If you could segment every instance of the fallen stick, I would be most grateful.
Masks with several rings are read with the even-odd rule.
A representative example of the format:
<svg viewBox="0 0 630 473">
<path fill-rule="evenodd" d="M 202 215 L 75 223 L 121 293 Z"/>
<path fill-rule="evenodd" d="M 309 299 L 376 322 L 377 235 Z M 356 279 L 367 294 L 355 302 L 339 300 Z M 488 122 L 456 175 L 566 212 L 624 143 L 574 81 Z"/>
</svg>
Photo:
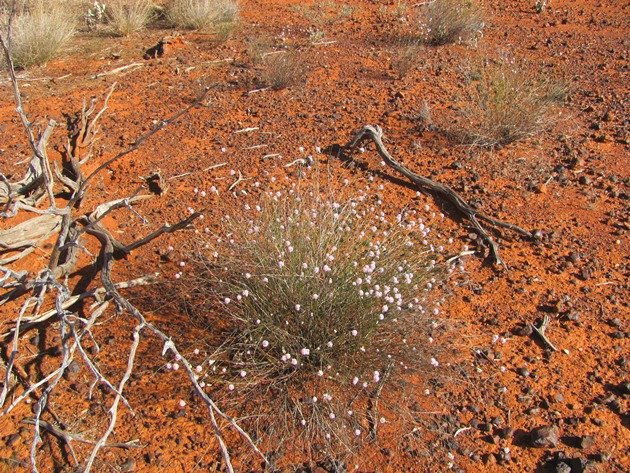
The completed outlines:
<svg viewBox="0 0 630 473">
<path fill-rule="evenodd" d="M 245 128 L 234 131 L 233 133 L 236 134 L 246 133 L 254 131 L 259 130 L 259 127 L 247 127 L 249 128 Z"/>
<path fill-rule="evenodd" d="M 455 432 L 453 437 L 455 438 L 456 437 L 460 434 L 464 432 L 472 429 L 472 427 L 464 427 L 460 428 Z"/>
<path fill-rule="evenodd" d="M 269 90 L 272 88 L 270 87 L 263 87 L 265 88 L 254 89 L 247 92 L 247 96 L 248 95 Z"/>
<path fill-rule="evenodd" d="M 533 330 L 550 349 L 554 351 L 558 351 L 557 347 L 552 343 L 546 335 L 545 332 L 548 326 L 550 321 L 549 316 L 545 315 L 541 323 L 540 327 L 538 327 L 534 324 L 530 324 Z"/>
<path fill-rule="evenodd" d="M 476 252 L 468 250 L 470 251 L 463 251 L 460 253 L 451 257 L 446 260 L 446 263 L 449 264 L 465 256 L 474 255 L 474 253 Z"/>
<path fill-rule="evenodd" d="M 299 158 L 283 166 L 286 168 L 288 168 L 293 166 L 297 164 L 302 165 L 311 165 L 313 162 L 313 158 L 309 156 L 310 157 L 304 158 Z"/>
<path fill-rule="evenodd" d="M 225 162 L 213 165 L 212 165 L 203 169 L 200 171 L 192 171 L 172 176 L 167 179 L 168 181 L 184 177 L 201 172 L 206 172 L 210 170 L 222 167 L 228 164 L 226 163 L 228 162 Z"/>
<path fill-rule="evenodd" d="M 438 195 L 450 203 L 471 222 L 478 233 L 488 244 L 495 262 L 507 268 L 505 262 L 500 258 L 498 246 L 491 237 L 481 225 L 478 219 L 484 220 L 497 227 L 509 229 L 531 239 L 535 238 L 532 233 L 516 225 L 493 218 L 482 213 L 473 208 L 467 203 L 454 191 L 449 187 L 417 174 L 404 167 L 391 156 L 383 143 L 384 133 L 380 126 L 365 125 L 344 148 L 351 151 L 368 138 L 375 143 L 378 153 L 388 165 L 406 177 L 422 190 Z"/>
<path fill-rule="evenodd" d="M 103 296 L 107 293 L 104 287 L 99 288 L 76 295 L 69 298 L 61 304 L 61 309 L 66 310 L 78 302 L 87 298 Z M 116 289 L 124 289 L 153 284 L 158 282 L 157 275 L 145 276 L 128 281 L 116 283 L 115 285 Z M 35 317 L 22 317 L 22 323 L 21 330 L 26 330 L 34 325 L 45 321 L 58 314 L 58 309 L 56 308 L 47 311 Z M 0 335 L 0 338 L 4 338 L 17 330 L 13 327 L 11 330 Z"/>
<path fill-rule="evenodd" d="M 133 63 L 127 65 L 116 68 L 112 70 L 97 74 L 92 78 L 95 79 L 102 77 L 111 75 L 115 75 L 130 69 L 143 66 L 145 65 L 142 63 Z"/>
<path fill-rule="evenodd" d="M 252 178 L 244 178 L 240 170 L 238 172 L 238 178 L 228 187 L 228 191 L 232 191 L 234 189 L 242 182 Z"/>
<path fill-rule="evenodd" d="M 70 443 L 72 441 L 94 445 L 96 442 L 85 438 L 77 434 L 75 434 L 64 429 L 56 426 L 44 420 L 39 421 L 41 427 L 62 440 L 71 448 Z M 119 442 L 107 443 L 102 447 L 111 448 L 121 448 L 125 449 L 134 448 L 141 448 L 142 446 L 137 438 L 126 442 Z M 33 419 L 24 419 L 23 422 L 34 426 L 35 422 Z"/>
</svg>

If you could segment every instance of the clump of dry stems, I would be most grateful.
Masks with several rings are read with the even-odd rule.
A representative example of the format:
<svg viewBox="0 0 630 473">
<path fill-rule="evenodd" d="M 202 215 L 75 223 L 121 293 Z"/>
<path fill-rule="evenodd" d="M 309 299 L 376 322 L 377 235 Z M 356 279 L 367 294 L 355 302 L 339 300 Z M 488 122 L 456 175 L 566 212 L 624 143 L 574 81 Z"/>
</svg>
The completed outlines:
<svg viewBox="0 0 630 473">
<path fill-rule="evenodd" d="M 510 61 L 486 62 L 475 75 L 479 80 L 473 83 L 474 87 L 470 95 L 470 105 L 462 111 L 465 124 L 453 134 L 464 143 L 487 147 L 500 147 L 510 143 L 534 136 L 552 126 L 558 115 L 557 105 L 566 99 L 567 89 L 559 83 L 536 75 Z"/>
<path fill-rule="evenodd" d="M 24 68 L 45 63 L 55 58 L 75 34 L 77 21 L 74 14 L 64 2 L 58 1 L 30 0 L 32 1 L 15 2 L 15 10 L 12 2 L 4 2 L 0 9 L 0 30 L 3 34 L 7 33 L 8 20 L 12 10 L 16 13 L 11 22 L 11 33 L 10 37 L 11 49 L 14 65 L 19 68 Z M 0 65 L 6 65 L 5 60 L 1 58 Z"/>
<path fill-rule="evenodd" d="M 421 22 L 422 32 L 426 42 L 433 45 L 442 45 L 450 43 L 465 42 L 476 38 L 484 27 L 483 14 L 476 0 L 434 0 L 425 4 Z"/>
<path fill-rule="evenodd" d="M 365 440 L 373 437 L 381 423 L 405 422 L 406 396 L 411 395 L 409 380 L 424 381 L 439 372 L 438 347 L 431 344 L 431 333 L 436 330 L 439 302 L 431 289 L 443 282 L 444 272 L 436 263 L 433 250 L 426 240 L 429 230 L 420 221 L 406 222 L 400 218 L 389 220 L 369 206 L 365 197 L 340 203 L 320 197 L 317 192 L 293 190 L 268 195 L 260 205 L 227 217 L 216 234 L 204 240 L 202 246 L 196 248 L 193 269 L 182 276 L 184 293 L 195 318 L 205 318 L 213 330 L 202 344 L 210 355 L 201 363 L 204 382 L 213 386 L 214 395 L 233 412 L 246 419 L 243 423 L 267 445 L 279 445 L 291 439 L 291 449 L 310 455 L 339 457 L 356 450 Z M 379 398 L 383 411 L 377 408 Z"/>
<path fill-rule="evenodd" d="M 290 87 L 305 82 L 307 70 L 303 60 L 299 52 L 289 51 L 279 51 L 277 52 L 267 53 L 263 58 L 264 67 L 259 76 L 259 80 L 263 86 L 278 90 Z"/>
<path fill-rule="evenodd" d="M 205 31 L 220 32 L 224 32 L 228 25 L 234 25 L 238 18 L 239 11 L 237 2 L 233 0 L 171 0 L 167 6 L 167 17 L 175 26 L 188 29 Z"/>
<path fill-rule="evenodd" d="M 155 16 L 155 7 L 152 1 L 148 0 L 109 0 L 106 5 L 105 12 L 113 32 L 122 36 L 126 36 L 145 29 Z"/>
</svg>

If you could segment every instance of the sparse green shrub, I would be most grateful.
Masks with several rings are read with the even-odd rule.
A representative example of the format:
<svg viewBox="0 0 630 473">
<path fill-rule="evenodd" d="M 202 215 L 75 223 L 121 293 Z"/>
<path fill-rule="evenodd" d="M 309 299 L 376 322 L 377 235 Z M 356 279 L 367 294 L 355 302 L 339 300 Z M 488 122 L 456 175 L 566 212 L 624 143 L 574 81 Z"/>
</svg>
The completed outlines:
<svg viewBox="0 0 630 473">
<path fill-rule="evenodd" d="M 290 439 L 285 449 L 317 456 L 330 455 L 334 458 L 354 450 L 384 423 L 405 423 L 406 396 L 413 394 L 409 382 L 425 383 L 440 370 L 436 344 L 431 344 L 438 308 L 431 288 L 442 281 L 445 273 L 435 262 L 433 249 L 426 240 L 429 230 L 419 222 L 405 222 L 401 215 L 389 220 L 362 197 L 342 204 L 305 192 L 276 193 L 264 199 L 260 205 L 226 217 L 216 233 L 199 243 L 192 264 L 181 278 L 188 308 L 195 318 L 204 318 L 211 328 L 208 339 L 196 342 L 211 356 L 197 369 L 204 382 L 212 386 L 213 396 L 266 446 L 275 447 Z"/>
<path fill-rule="evenodd" d="M 263 60 L 264 64 L 264 68 L 261 72 L 259 79 L 264 86 L 278 90 L 293 86 L 306 81 L 306 67 L 299 53 L 297 52 L 279 52 L 277 53 L 271 53 L 266 55 Z"/>
<path fill-rule="evenodd" d="M 462 112 L 467 123 L 463 128 L 455 133 L 463 142 L 484 147 L 498 147 L 536 135 L 551 126 L 555 120 L 557 103 L 565 100 L 567 91 L 565 87 L 556 82 L 535 76 L 531 72 L 508 61 L 485 63 L 476 75 L 480 81 L 472 84 L 474 87 L 471 93 L 471 105 Z"/>
<path fill-rule="evenodd" d="M 425 6 L 424 14 L 421 23 L 423 35 L 427 43 L 434 45 L 442 45 L 450 43 L 463 42 L 473 39 L 480 33 L 484 26 L 483 16 L 480 8 L 475 0 L 434 0 Z"/>
<path fill-rule="evenodd" d="M 11 52 L 15 67 L 24 68 L 45 63 L 53 59 L 75 34 L 76 18 L 65 6 L 64 2 L 47 2 L 39 1 L 24 2 L 13 20 L 11 34 Z"/>
<path fill-rule="evenodd" d="M 226 29 L 231 25 L 235 24 L 238 17 L 238 5 L 236 1 L 232 0 L 172 0 L 168 5 L 167 16 L 172 23 L 178 27 L 195 30 L 201 30 L 217 32 L 224 34 Z"/>
<path fill-rule="evenodd" d="M 153 3 L 149 0 L 108 0 L 105 11 L 109 23 L 114 33 L 119 35 L 126 36 L 144 29 L 152 20 L 155 14 Z"/>
</svg>

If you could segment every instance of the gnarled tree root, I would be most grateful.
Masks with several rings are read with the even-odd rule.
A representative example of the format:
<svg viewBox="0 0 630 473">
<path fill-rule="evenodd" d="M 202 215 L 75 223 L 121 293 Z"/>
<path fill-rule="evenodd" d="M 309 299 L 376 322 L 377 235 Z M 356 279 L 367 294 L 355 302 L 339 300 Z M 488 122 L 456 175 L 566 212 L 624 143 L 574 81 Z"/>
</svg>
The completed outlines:
<svg viewBox="0 0 630 473">
<path fill-rule="evenodd" d="M 497 227 L 509 229 L 531 239 L 535 239 L 534 234 L 516 225 L 502 221 L 484 214 L 473 208 L 467 203 L 453 190 L 449 187 L 417 174 L 409 170 L 393 158 L 386 148 L 383 142 L 384 134 L 380 126 L 365 125 L 344 148 L 348 150 L 352 150 L 365 140 L 372 140 L 375 144 L 379 154 L 388 165 L 406 177 L 421 190 L 436 195 L 452 204 L 464 217 L 470 221 L 478 233 L 489 246 L 494 261 L 507 269 L 507 266 L 499 254 L 499 248 L 497 244 L 478 221 L 483 220 Z"/>
</svg>

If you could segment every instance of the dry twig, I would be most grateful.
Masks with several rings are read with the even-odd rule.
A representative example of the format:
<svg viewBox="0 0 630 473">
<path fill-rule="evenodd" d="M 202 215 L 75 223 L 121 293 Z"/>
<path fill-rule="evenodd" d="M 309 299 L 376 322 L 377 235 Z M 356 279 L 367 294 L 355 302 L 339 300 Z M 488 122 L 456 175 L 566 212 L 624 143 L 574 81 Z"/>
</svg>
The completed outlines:
<svg viewBox="0 0 630 473">
<path fill-rule="evenodd" d="M 546 335 L 546 330 L 550 322 L 549 316 L 545 315 L 539 327 L 534 324 L 530 324 L 532 329 L 549 348 L 554 351 L 558 351 L 557 347 L 552 343 Z"/>
</svg>

